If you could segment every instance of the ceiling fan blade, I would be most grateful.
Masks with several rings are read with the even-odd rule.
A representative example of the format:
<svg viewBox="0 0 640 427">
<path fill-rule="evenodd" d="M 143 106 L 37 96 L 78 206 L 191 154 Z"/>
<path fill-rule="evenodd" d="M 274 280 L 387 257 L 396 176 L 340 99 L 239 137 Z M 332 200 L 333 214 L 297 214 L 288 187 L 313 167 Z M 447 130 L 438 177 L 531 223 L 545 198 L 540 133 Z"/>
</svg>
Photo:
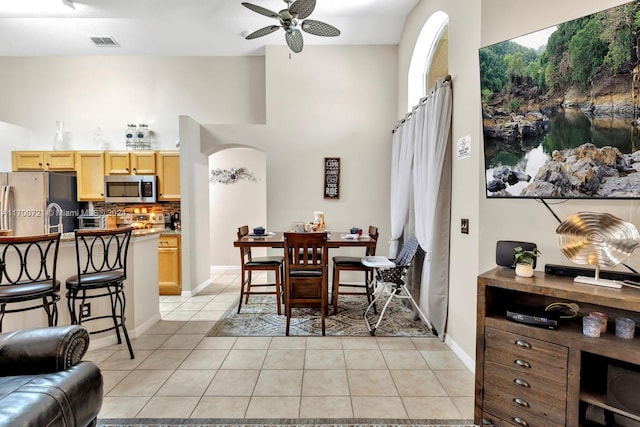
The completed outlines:
<svg viewBox="0 0 640 427">
<path fill-rule="evenodd" d="M 246 2 L 242 2 L 241 4 L 251 10 L 258 13 L 272 18 L 279 19 L 280 15 L 277 13 L 263 7 Z"/>
<path fill-rule="evenodd" d="M 303 21 L 301 25 L 302 30 L 308 33 L 319 36 L 328 37 L 333 37 L 338 36 L 341 34 L 340 30 L 326 23 L 320 21 L 312 20 L 308 20 Z"/>
<path fill-rule="evenodd" d="M 289 8 L 290 13 L 295 15 L 299 19 L 304 19 L 312 13 L 315 8 L 316 0 L 296 0 Z"/>
<path fill-rule="evenodd" d="M 248 40 L 253 39 L 267 35 L 277 30 L 281 27 L 276 25 L 271 25 L 266 27 L 265 27 L 255 31 L 245 37 Z"/>
<path fill-rule="evenodd" d="M 287 43 L 290 48 L 294 53 L 298 53 L 302 51 L 303 47 L 303 40 L 302 33 L 297 29 L 285 32 L 285 38 Z"/>
</svg>

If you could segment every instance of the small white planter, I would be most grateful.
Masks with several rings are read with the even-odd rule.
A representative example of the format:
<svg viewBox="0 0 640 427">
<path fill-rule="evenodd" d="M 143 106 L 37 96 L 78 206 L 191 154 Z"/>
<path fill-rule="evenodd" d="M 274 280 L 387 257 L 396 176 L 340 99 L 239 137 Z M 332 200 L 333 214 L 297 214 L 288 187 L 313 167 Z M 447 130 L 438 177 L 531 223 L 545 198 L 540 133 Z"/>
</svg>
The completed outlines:
<svg viewBox="0 0 640 427">
<path fill-rule="evenodd" d="M 516 264 L 515 271 L 516 275 L 522 277 L 532 277 L 534 274 L 533 266 L 529 264 Z"/>
</svg>

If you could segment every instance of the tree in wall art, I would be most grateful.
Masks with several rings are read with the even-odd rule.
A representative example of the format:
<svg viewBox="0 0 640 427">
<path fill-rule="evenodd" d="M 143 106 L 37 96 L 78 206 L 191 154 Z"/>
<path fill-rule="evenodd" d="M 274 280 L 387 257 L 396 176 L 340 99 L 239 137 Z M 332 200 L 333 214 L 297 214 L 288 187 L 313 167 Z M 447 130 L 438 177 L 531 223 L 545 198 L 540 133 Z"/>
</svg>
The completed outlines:
<svg viewBox="0 0 640 427">
<path fill-rule="evenodd" d="M 481 79 L 486 192 L 488 197 L 569 198 L 640 198 L 640 0 L 637 0 L 570 21 L 530 34 L 479 49 Z"/>
</svg>

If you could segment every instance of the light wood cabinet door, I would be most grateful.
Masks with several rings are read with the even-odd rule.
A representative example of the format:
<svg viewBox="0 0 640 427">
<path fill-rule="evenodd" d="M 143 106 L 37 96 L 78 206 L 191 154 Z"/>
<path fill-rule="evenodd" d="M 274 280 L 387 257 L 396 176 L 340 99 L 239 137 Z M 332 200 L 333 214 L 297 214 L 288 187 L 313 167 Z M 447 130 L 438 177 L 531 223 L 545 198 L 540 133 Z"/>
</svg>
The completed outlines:
<svg viewBox="0 0 640 427">
<path fill-rule="evenodd" d="M 157 161 L 158 191 L 158 201 L 180 201 L 180 158 L 178 152 L 158 152 L 156 156 Z"/>
<path fill-rule="evenodd" d="M 131 174 L 142 175 L 156 175 L 156 157 L 155 152 L 148 151 L 146 152 L 135 152 L 130 153 L 130 158 Z"/>
<path fill-rule="evenodd" d="M 75 171 L 75 151 L 47 151 L 42 154 L 44 154 L 44 159 L 45 169 L 51 171 Z"/>
<path fill-rule="evenodd" d="M 93 151 L 91 152 L 76 152 L 76 159 L 77 185 L 77 193 L 79 201 L 104 201 L 104 168 L 105 156 L 103 151 Z"/>
<path fill-rule="evenodd" d="M 12 151 L 12 171 L 37 171 L 41 170 L 60 171 L 75 171 L 75 151 Z"/>
<path fill-rule="evenodd" d="M 106 152 L 104 159 L 104 169 L 107 175 L 121 175 L 123 174 L 128 175 L 131 173 L 129 152 Z"/>
<path fill-rule="evenodd" d="M 12 151 L 12 170 L 15 171 L 43 170 L 44 170 L 44 153 L 41 151 Z"/>
<path fill-rule="evenodd" d="M 181 244 L 179 235 L 161 235 L 159 238 L 158 254 L 159 274 L 159 291 L 160 295 L 180 295 L 182 290 L 181 281 L 181 256 L 180 254 Z"/>
</svg>

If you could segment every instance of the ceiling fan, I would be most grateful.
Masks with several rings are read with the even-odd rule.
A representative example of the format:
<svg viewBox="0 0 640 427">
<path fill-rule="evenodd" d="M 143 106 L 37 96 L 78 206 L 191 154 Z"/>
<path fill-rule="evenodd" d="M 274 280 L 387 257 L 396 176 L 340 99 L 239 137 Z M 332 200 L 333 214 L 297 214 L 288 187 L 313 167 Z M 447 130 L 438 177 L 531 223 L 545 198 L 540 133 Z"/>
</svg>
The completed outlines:
<svg viewBox="0 0 640 427">
<path fill-rule="evenodd" d="M 326 23 L 316 20 L 306 19 L 313 11 L 316 4 L 316 0 L 282 0 L 287 4 L 287 8 L 277 13 L 263 7 L 246 2 L 242 2 L 242 5 L 255 12 L 279 20 L 280 25 L 270 25 L 253 32 L 245 37 L 248 40 L 253 39 L 267 35 L 281 28 L 285 31 L 285 39 L 289 47 L 293 52 L 298 53 L 302 51 L 303 47 L 303 38 L 300 29 L 310 34 L 326 37 L 334 37 L 340 35 L 340 30 Z M 299 20 L 303 20 L 300 24 Z"/>
</svg>

